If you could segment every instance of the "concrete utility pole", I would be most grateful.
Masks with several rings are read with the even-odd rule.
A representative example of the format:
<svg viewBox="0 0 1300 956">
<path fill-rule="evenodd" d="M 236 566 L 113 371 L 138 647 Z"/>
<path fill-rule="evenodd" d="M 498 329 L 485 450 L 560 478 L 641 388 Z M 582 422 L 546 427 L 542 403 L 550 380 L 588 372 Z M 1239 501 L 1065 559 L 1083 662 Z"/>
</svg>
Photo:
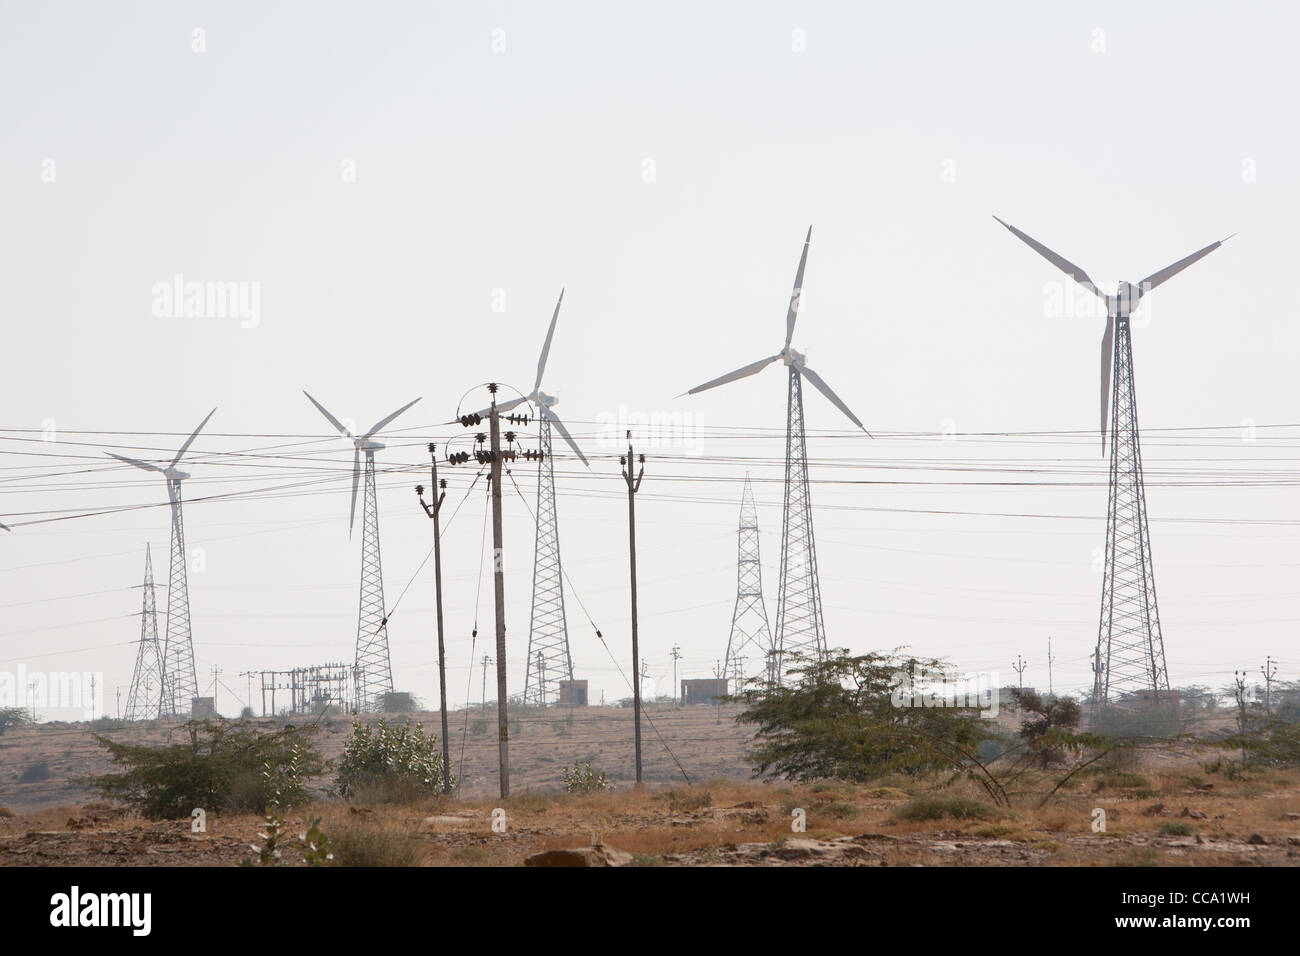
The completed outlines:
<svg viewBox="0 0 1300 956">
<path fill-rule="evenodd" d="M 623 467 L 622 474 L 628 489 L 629 537 L 631 600 L 632 675 L 633 687 L 635 754 L 635 775 L 636 785 L 639 789 L 643 784 L 642 749 L 640 719 L 641 701 L 640 688 L 638 623 L 635 530 L 635 495 L 639 489 L 644 473 L 645 455 L 639 457 L 640 470 L 634 480 L 632 476 L 634 456 L 630 431 L 627 431 L 628 451 L 626 457 L 619 459 Z"/>
<path fill-rule="evenodd" d="M 444 627 L 441 566 L 440 527 L 440 510 L 445 498 L 446 480 L 438 481 L 436 447 L 432 442 L 427 445 L 431 458 L 431 497 L 437 495 L 433 505 L 424 503 L 422 486 L 417 486 L 416 490 L 422 508 L 433 522 L 434 544 L 434 567 L 437 635 L 443 767 L 443 794 L 450 794 L 450 767 Z"/>
<path fill-rule="evenodd" d="M 681 658 L 680 645 L 674 645 L 672 649 L 671 654 L 673 661 L 673 701 L 674 707 L 678 707 L 678 692 L 677 667 L 677 661 Z"/>
<path fill-rule="evenodd" d="M 1049 681 L 1049 696 L 1054 696 L 1052 676 L 1052 665 L 1054 661 L 1054 656 L 1052 652 L 1052 639 L 1049 635 L 1048 642 L 1048 654 L 1047 658 Z"/>
<path fill-rule="evenodd" d="M 1265 679 L 1265 700 L 1266 716 L 1271 716 L 1271 685 L 1277 674 L 1277 670 L 1276 663 L 1271 661 L 1271 655 L 1266 658 L 1266 664 L 1260 669 Z"/>
<path fill-rule="evenodd" d="M 509 735 L 507 689 L 505 610 L 501 477 L 502 469 L 500 418 L 496 402 L 497 383 L 491 383 L 488 387 L 492 397 L 490 412 L 490 465 L 492 504 L 494 583 L 496 633 L 496 662 L 498 705 L 500 797 L 509 797 Z"/>
<path fill-rule="evenodd" d="M 1016 662 L 1012 666 L 1018 675 L 1018 689 L 1023 691 L 1023 674 L 1029 663 L 1024 661 L 1018 653 Z"/>
</svg>

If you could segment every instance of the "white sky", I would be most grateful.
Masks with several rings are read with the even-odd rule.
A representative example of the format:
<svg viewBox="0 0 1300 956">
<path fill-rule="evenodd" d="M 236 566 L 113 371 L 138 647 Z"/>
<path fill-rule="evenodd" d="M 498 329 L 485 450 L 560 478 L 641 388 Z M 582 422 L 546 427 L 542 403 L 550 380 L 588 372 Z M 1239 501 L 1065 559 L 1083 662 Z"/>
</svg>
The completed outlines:
<svg viewBox="0 0 1300 956">
<path fill-rule="evenodd" d="M 1048 316 L 1056 272 L 989 218 L 997 213 L 1108 282 L 1139 278 L 1233 231 L 1241 235 L 1154 293 L 1133 334 L 1156 574 L 1171 680 L 1218 684 L 1274 655 L 1285 679 L 1299 676 L 1295 454 L 1300 423 L 1293 374 L 1299 338 L 1292 270 L 1300 146 L 1291 112 L 1298 14 L 1286 4 L 1040 5 L 719 3 L 712 4 L 0 3 L 0 353 L 0 520 L 16 528 L 0 538 L 0 669 L 103 671 L 108 689 L 129 687 L 145 541 L 151 541 L 163 605 L 168 526 L 163 481 L 106 460 L 101 451 L 166 458 L 214 405 L 219 409 L 188 457 L 187 499 L 337 475 L 311 494 L 192 504 L 186 534 L 207 567 L 189 576 L 199 681 L 247 694 L 241 671 L 352 658 L 361 534 L 346 535 L 351 451 L 300 394 L 305 387 L 335 413 L 368 424 L 417 395 L 424 398 L 388 432 L 378 501 L 390 607 L 428 550 L 430 529 L 410 489 L 426 477 L 424 443 L 461 434 L 444 426 L 467 387 L 495 378 L 527 391 L 556 294 L 568 287 L 544 385 L 593 463 L 558 460 L 562 548 L 573 583 L 626 670 L 629 664 L 625 504 L 617 460 L 620 410 L 681 416 L 688 429 L 650 453 L 639 508 L 642 653 L 659 688 L 668 693 L 674 642 L 684 650 L 679 676 L 707 676 L 726 646 L 735 586 L 736 511 L 745 470 L 756 478 L 769 613 L 775 621 L 785 394 L 783 368 L 689 399 L 673 395 L 780 348 L 787 299 L 805 228 L 815 225 L 795 345 L 878 437 L 861 436 L 811 388 L 806 393 L 822 588 L 830 644 L 860 651 L 906 645 L 1011 679 L 1017 652 L 1031 661 L 1025 681 L 1046 686 L 1046 638 L 1054 637 L 1056 687 L 1084 687 L 1096 635 L 1106 494 L 1096 431 L 1100 319 Z M 445 548 L 451 700 L 478 699 L 479 671 L 468 672 L 484 502 L 475 494 L 448 529 Z M 396 683 L 436 705 L 431 577 L 423 573 L 389 623 Z M 154 317 L 152 286 L 181 273 L 189 280 L 259 283 L 260 320 Z M 517 496 L 506 508 L 511 691 L 522 690 L 532 559 L 532 522 Z M 570 594 L 570 636 L 577 673 L 613 699 L 628 693 Z M 236 459 L 228 454 L 295 441 L 317 462 Z M 491 580 L 485 579 L 476 658 L 491 650 Z M 146 504 L 158 507 L 42 524 L 39 519 Z M 473 472 L 446 470 L 457 502 Z M 973 437 L 986 432 L 1072 432 L 1067 436 Z M 531 498 L 535 473 L 521 465 L 518 482 Z"/>
</svg>

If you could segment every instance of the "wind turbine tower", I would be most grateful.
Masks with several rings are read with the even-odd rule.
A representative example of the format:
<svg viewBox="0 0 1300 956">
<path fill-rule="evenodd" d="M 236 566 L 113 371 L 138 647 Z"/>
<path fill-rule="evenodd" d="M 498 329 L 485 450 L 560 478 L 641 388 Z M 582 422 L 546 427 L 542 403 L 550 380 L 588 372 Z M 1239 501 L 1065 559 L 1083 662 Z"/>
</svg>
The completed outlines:
<svg viewBox="0 0 1300 956">
<path fill-rule="evenodd" d="M 781 351 L 689 390 L 687 394 L 694 394 L 756 374 L 770 364 L 779 361 L 787 366 L 787 419 L 782 544 L 775 644 L 777 655 L 775 679 L 783 680 L 785 655 L 799 653 L 811 660 L 820 660 L 827 648 L 819 585 L 808 474 L 802 385 L 805 378 L 865 434 L 863 424 L 820 376 L 807 366 L 804 355 L 791 347 L 800 301 L 811 233 L 810 226 L 802 251 L 787 312 L 785 345 Z"/>
<path fill-rule="evenodd" d="M 770 653 L 773 649 L 771 634 L 762 588 L 758 523 L 750 479 L 747 473 L 743 488 L 738 531 L 737 594 L 723 672 L 737 679 L 737 691 L 745 676 L 742 662 L 747 659 L 764 661 L 766 679 L 775 680 L 774 663 Z"/>
<path fill-rule="evenodd" d="M 562 288 L 539 358 L 534 387 L 529 395 L 498 404 L 498 413 L 504 414 L 522 403 L 531 402 L 538 409 L 539 449 L 534 575 L 524 697 L 525 703 L 539 706 L 558 701 L 560 682 L 573 680 L 573 670 L 567 631 L 557 518 L 552 451 L 552 429 L 556 430 L 584 465 L 588 465 L 587 459 L 553 409 L 559 399 L 541 390 L 541 385 L 564 294 Z M 491 410 L 483 410 L 480 415 L 486 416 Z"/>
<path fill-rule="evenodd" d="M 166 478 L 171 514 L 171 549 L 165 637 L 162 656 L 162 675 L 158 713 L 160 717 L 182 717 L 191 714 L 193 701 L 198 695 L 191 627 L 187 574 L 187 559 L 184 536 L 182 497 L 182 481 L 190 476 L 176 468 L 182 457 L 215 412 L 215 407 L 187 439 L 166 468 L 150 463 L 106 452 L 111 457 L 147 471 L 160 473 Z"/>
<path fill-rule="evenodd" d="M 155 589 L 151 560 L 151 550 L 147 544 L 141 616 L 141 632 L 135 665 L 129 690 L 125 719 L 129 721 L 152 719 L 159 715 L 160 690 L 163 686 L 163 658 L 158 636 Z"/>
<path fill-rule="evenodd" d="M 372 437 L 417 402 L 417 398 L 377 422 L 363 435 L 357 436 L 310 395 L 304 391 L 307 398 L 338 431 L 353 442 L 354 450 L 349 528 L 349 537 L 354 525 L 356 500 L 359 483 L 364 473 L 362 558 L 355 660 L 355 688 L 358 710 L 376 710 L 382 705 L 383 697 L 394 690 L 392 677 L 383 589 L 375 479 L 375 452 L 385 448 Z"/>
<path fill-rule="evenodd" d="M 1107 315 L 1101 350 L 1100 429 L 1103 454 L 1106 446 L 1108 410 L 1112 429 L 1105 559 L 1092 705 L 1094 712 L 1105 707 L 1113 698 L 1149 689 L 1156 704 L 1169 697 L 1170 687 L 1156 596 L 1141 455 L 1133 369 L 1130 318 L 1145 294 L 1219 247 L 1227 239 L 1217 241 L 1134 284 L 1121 281 L 1114 296 L 1101 293 L 1086 272 L 1016 228 L 994 217 L 997 221 L 1076 282 L 1105 301 Z"/>
</svg>

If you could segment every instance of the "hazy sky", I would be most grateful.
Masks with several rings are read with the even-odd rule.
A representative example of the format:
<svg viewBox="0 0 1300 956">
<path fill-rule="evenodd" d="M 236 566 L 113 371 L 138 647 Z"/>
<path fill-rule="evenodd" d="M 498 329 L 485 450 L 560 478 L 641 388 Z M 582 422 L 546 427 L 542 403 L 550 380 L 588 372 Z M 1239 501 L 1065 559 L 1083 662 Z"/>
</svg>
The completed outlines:
<svg viewBox="0 0 1300 956">
<path fill-rule="evenodd" d="M 1297 445 L 1295 236 L 1300 140 L 1291 118 L 1300 17 L 1290 5 L 709 3 L 0 3 L 0 310 L 3 316 L 0 458 L 0 543 L 0 669 L 103 671 L 109 692 L 130 685 L 145 542 L 151 542 L 163 606 L 169 529 L 164 482 L 103 456 L 167 457 L 213 406 L 218 411 L 188 457 L 187 499 L 243 493 L 185 509 L 198 683 L 247 696 L 242 671 L 353 658 L 361 533 L 347 534 L 350 449 L 301 395 L 302 388 L 362 427 L 422 395 L 386 435 L 379 498 L 386 590 L 391 608 L 431 545 L 411 486 L 427 478 L 424 442 L 463 436 L 445 425 L 465 391 L 492 378 L 528 391 L 556 295 L 567 289 L 544 385 L 592 462 L 557 460 L 562 549 L 573 585 L 625 670 L 630 668 L 625 505 L 617 458 L 627 414 L 676 415 L 672 435 L 638 441 L 649 456 L 638 511 L 642 651 L 658 689 L 669 692 L 672 645 L 683 648 L 679 676 L 707 676 L 725 650 L 734 599 L 737 507 L 744 472 L 755 476 L 769 613 L 775 621 L 785 400 L 783 368 L 687 399 L 687 388 L 781 349 L 790 286 L 806 227 L 815 227 L 795 345 L 877 436 L 868 440 L 811 388 L 805 395 L 828 641 L 860 651 L 906 645 L 1011 679 L 1017 652 L 1031 661 L 1025 680 L 1045 687 L 1047 637 L 1053 637 L 1056 688 L 1086 686 L 1097 629 L 1107 479 L 1097 431 L 1099 317 L 1056 308 L 1059 275 L 990 218 L 994 212 L 1080 264 L 1099 282 L 1132 281 L 1234 231 L 1233 241 L 1155 292 L 1134 321 L 1135 363 L 1157 584 L 1171 681 L 1221 684 L 1273 654 L 1284 678 L 1298 678 Z M 478 699 L 480 670 L 469 671 L 485 501 L 475 491 L 446 530 L 445 567 L 451 700 Z M 391 617 L 396 685 L 437 703 L 431 574 L 426 567 Z M 511 691 L 522 690 L 532 563 L 532 520 L 517 495 L 505 502 Z M 186 281 L 245 283 L 258 294 L 256 317 L 159 317 L 155 284 Z M 613 700 L 629 693 L 570 592 L 570 638 L 577 674 Z M 475 658 L 491 652 L 491 580 L 484 577 Z M 474 472 L 446 469 L 454 509 Z M 520 465 L 516 479 L 531 500 L 536 469 Z"/>
</svg>

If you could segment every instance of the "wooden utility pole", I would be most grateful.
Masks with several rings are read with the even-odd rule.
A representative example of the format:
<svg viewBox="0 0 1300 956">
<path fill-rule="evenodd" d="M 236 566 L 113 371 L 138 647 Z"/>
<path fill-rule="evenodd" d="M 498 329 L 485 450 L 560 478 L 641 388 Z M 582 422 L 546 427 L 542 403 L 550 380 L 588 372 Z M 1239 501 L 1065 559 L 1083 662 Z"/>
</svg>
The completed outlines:
<svg viewBox="0 0 1300 956">
<path fill-rule="evenodd" d="M 440 537 L 440 510 L 445 498 L 446 480 L 438 480 L 436 446 L 431 443 L 427 446 L 431 456 L 431 497 L 437 496 L 433 505 L 426 505 L 423 499 L 423 489 L 417 485 L 416 491 L 422 507 L 433 522 L 434 544 L 434 568 L 437 636 L 443 766 L 443 794 L 449 794 L 451 788 L 445 650 Z"/>
<path fill-rule="evenodd" d="M 509 797 L 509 744 L 505 628 L 505 601 L 503 559 L 502 498 L 501 489 L 502 464 L 500 421 L 496 400 L 497 384 L 492 382 L 488 387 L 492 397 L 490 412 L 490 463 L 493 536 L 494 586 L 496 631 L 496 662 L 498 705 L 500 797 Z"/>
<path fill-rule="evenodd" d="M 633 690 L 635 753 L 635 778 L 638 789 L 643 785 L 642 751 L 640 717 L 641 708 L 638 627 L 635 529 L 635 495 L 639 489 L 644 472 L 645 455 L 639 456 L 640 470 L 634 480 L 632 476 L 634 456 L 630 432 L 627 431 L 628 451 L 626 457 L 620 459 L 620 464 L 624 466 L 622 474 L 628 489 L 631 603 L 632 672 Z"/>
</svg>

